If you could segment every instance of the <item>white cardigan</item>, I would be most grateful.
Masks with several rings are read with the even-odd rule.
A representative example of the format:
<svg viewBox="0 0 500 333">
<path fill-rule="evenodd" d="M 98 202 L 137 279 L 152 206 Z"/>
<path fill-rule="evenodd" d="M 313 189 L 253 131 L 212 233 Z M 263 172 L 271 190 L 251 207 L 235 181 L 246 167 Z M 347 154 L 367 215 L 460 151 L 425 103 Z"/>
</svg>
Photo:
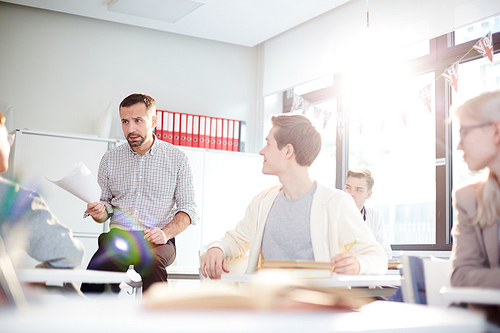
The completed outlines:
<svg viewBox="0 0 500 333">
<path fill-rule="evenodd" d="M 311 209 L 310 228 L 312 244 L 315 261 L 320 262 L 330 262 L 332 257 L 342 252 L 358 237 L 358 240 L 349 251 L 355 254 L 360 264 L 359 274 L 385 274 L 387 267 L 387 259 L 382 247 L 375 239 L 373 235 L 363 220 L 351 196 L 345 192 L 327 187 L 318 183 L 313 199 Z M 244 256 L 250 250 L 248 254 L 248 265 L 246 273 L 249 274 L 255 271 L 258 264 L 266 220 L 275 199 L 281 188 L 279 184 L 256 195 L 246 210 L 245 217 L 237 224 L 235 229 L 228 231 L 222 239 L 211 243 L 208 248 L 216 247 L 221 248 L 228 260 Z"/>
</svg>

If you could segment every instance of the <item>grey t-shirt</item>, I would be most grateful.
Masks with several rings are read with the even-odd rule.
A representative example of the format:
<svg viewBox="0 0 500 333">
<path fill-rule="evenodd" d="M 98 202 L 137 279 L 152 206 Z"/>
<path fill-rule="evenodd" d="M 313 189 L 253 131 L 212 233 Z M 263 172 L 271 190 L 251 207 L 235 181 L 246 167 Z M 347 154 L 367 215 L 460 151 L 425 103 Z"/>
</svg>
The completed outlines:
<svg viewBox="0 0 500 333">
<path fill-rule="evenodd" d="M 303 260 L 314 261 L 310 231 L 310 215 L 313 196 L 317 187 L 316 181 L 311 190 L 306 194 L 298 199 L 292 200 L 285 197 L 283 190 L 280 191 L 275 200 L 266 221 L 262 245 L 262 253 L 265 260 Z"/>
</svg>

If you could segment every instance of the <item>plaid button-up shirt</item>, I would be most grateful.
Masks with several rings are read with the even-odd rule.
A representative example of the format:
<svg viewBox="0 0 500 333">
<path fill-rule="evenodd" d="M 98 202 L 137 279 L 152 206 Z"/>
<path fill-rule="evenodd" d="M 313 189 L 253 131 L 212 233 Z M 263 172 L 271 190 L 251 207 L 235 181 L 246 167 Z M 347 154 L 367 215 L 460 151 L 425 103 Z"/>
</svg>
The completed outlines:
<svg viewBox="0 0 500 333">
<path fill-rule="evenodd" d="M 181 211 L 188 214 L 193 224 L 198 220 L 196 209 L 195 195 L 192 170 L 190 162 L 186 153 L 177 147 L 155 138 L 152 147 L 142 156 L 131 149 L 128 143 L 117 147 L 105 153 L 99 166 L 98 181 L 102 191 L 100 201 L 104 203 L 110 218 L 110 228 L 140 231 L 156 227 L 162 228 L 169 223 L 176 214 Z"/>
</svg>

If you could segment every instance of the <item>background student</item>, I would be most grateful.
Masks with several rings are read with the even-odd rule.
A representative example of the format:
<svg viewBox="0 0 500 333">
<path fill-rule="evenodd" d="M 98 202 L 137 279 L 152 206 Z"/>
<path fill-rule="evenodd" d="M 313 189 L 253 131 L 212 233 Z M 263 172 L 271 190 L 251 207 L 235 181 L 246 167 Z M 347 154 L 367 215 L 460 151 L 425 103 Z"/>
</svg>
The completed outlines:
<svg viewBox="0 0 500 333">
<path fill-rule="evenodd" d="M 392 251 L 388 237 L 384 227 L 384 222 L 381 212 L 376 208 L 365 205 L 366 200 L 371 197 L 374 183 L 374 179 L 372 176 L 370 171 L 366 169 L 357 168 L 355 169 L 348 170 L 345 188 L 345 192 L 349 193 L 354 198 L 357 208 L 359 209 L 364 220 L 375 237 L 378 243 L 382 245 L 386 254 L 387 258 L 392 258 Z"/>
<path fill-rule="evenodd" d="M 42 262 L 37 267 L 54 268 L 73 268 L 79 266 L 82 262 L 84 254 L 84 248 L 81 242 L 73 238 L 72 231 L 60 223 L 57 218 L 53 215 L 40 195 L 8 180 L 0 176 L 0 234 L 4 241 L 8 251 L 15 255 L 16 251 L 20 249 L 36 260 Z M 4 115 L 0 114 L 0 173 L 7 171 L 9 164 L 10 147 L 15 137 L 7 132 Z M 15 264 L 16 258 L 12 258 Z"/>
<path fill-rule="evenodd" d="M 456 109 L 455 116 L 459 120 L 460 130 L 460 140 L 457 148 L 463 151 L 463 158 L 471 171 L 477 171 L 488 168 L 488 176 L 486 180 L 463 187 L 455 191 L 453 201 L 458 211 L 458 221 L 453 229 L 454 241 L 451 259 L 453 263 L 453 272 L 451 278 L 452 286 L 500 288 L 500 273 L 499 260 L 500 232 L 499 228 L 500 208 L 500 91 L 485 93 L 466 102 Z M 488 307 L 489 318 L 500 324 L 500 307 Z"/>
<path fill-rule="evenodd" d="M 227 260 L 244 256 L 249 249 L 248 273 L 253 273 L 256 269 L 261 251 L 264 260 L 302 260 L 332 263 L 337 274 L 385 274 L 387 267 L 387 258 L 362 219 L 351 197 L 342 191 L 329 188 L 311 179 L 308 170 L 321 149 L 321 136 L 306 116 L 284 114 L 272 117 L 272 127 L 266 139 L 266 146 L 259 152 L 264 158 L 262 173 L 278 176 L 281 184 L 266 190 L 257 195 L 248 206 L 244 219 L 237 224 L 235 229 L 227 232 L 224 238 L 210 244 L 200 266 L 202 274 L 211 278 L 220 278 L 222 271 L 228 272 Z M 356 238 L 358 239 L 349 252 L 344 251 Z"/>
</svg>

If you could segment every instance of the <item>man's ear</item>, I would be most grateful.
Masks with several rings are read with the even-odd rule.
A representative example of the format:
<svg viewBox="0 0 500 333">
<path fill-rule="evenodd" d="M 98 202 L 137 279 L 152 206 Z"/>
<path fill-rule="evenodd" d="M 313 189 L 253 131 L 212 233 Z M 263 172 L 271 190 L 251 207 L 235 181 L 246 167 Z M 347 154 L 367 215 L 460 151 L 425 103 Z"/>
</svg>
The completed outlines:
<svg viewBox="0 0 500 333">
<path fill-rule="evenodd" d="M 494 142 L 496 145 L 500 145 L 500 121 L 495 121 L 494 123 L 493 121 L 494 133 Z"/>
<path fill-rule="evenodd" d="M 368 194 L 366 199 L 370 198 L 372 194 L 372 190 L 371 190 L 367 192 L 369 193 Z"/>
<path fill-rule="evenodd" d="M 157 115 L 153 115 L 152 118 L 152 128 L 155 128 L 157 126 L 158 122 L 158 117 Z"/>
<path fill-rule="evenodd" d="M 290 144 L 288 144 L 283 148 L 286 149 L 285 154 L 286 158 L 291 158 L 294 154 L 294 149 L 293 145 L 289 143 Z"/>
</svg>

